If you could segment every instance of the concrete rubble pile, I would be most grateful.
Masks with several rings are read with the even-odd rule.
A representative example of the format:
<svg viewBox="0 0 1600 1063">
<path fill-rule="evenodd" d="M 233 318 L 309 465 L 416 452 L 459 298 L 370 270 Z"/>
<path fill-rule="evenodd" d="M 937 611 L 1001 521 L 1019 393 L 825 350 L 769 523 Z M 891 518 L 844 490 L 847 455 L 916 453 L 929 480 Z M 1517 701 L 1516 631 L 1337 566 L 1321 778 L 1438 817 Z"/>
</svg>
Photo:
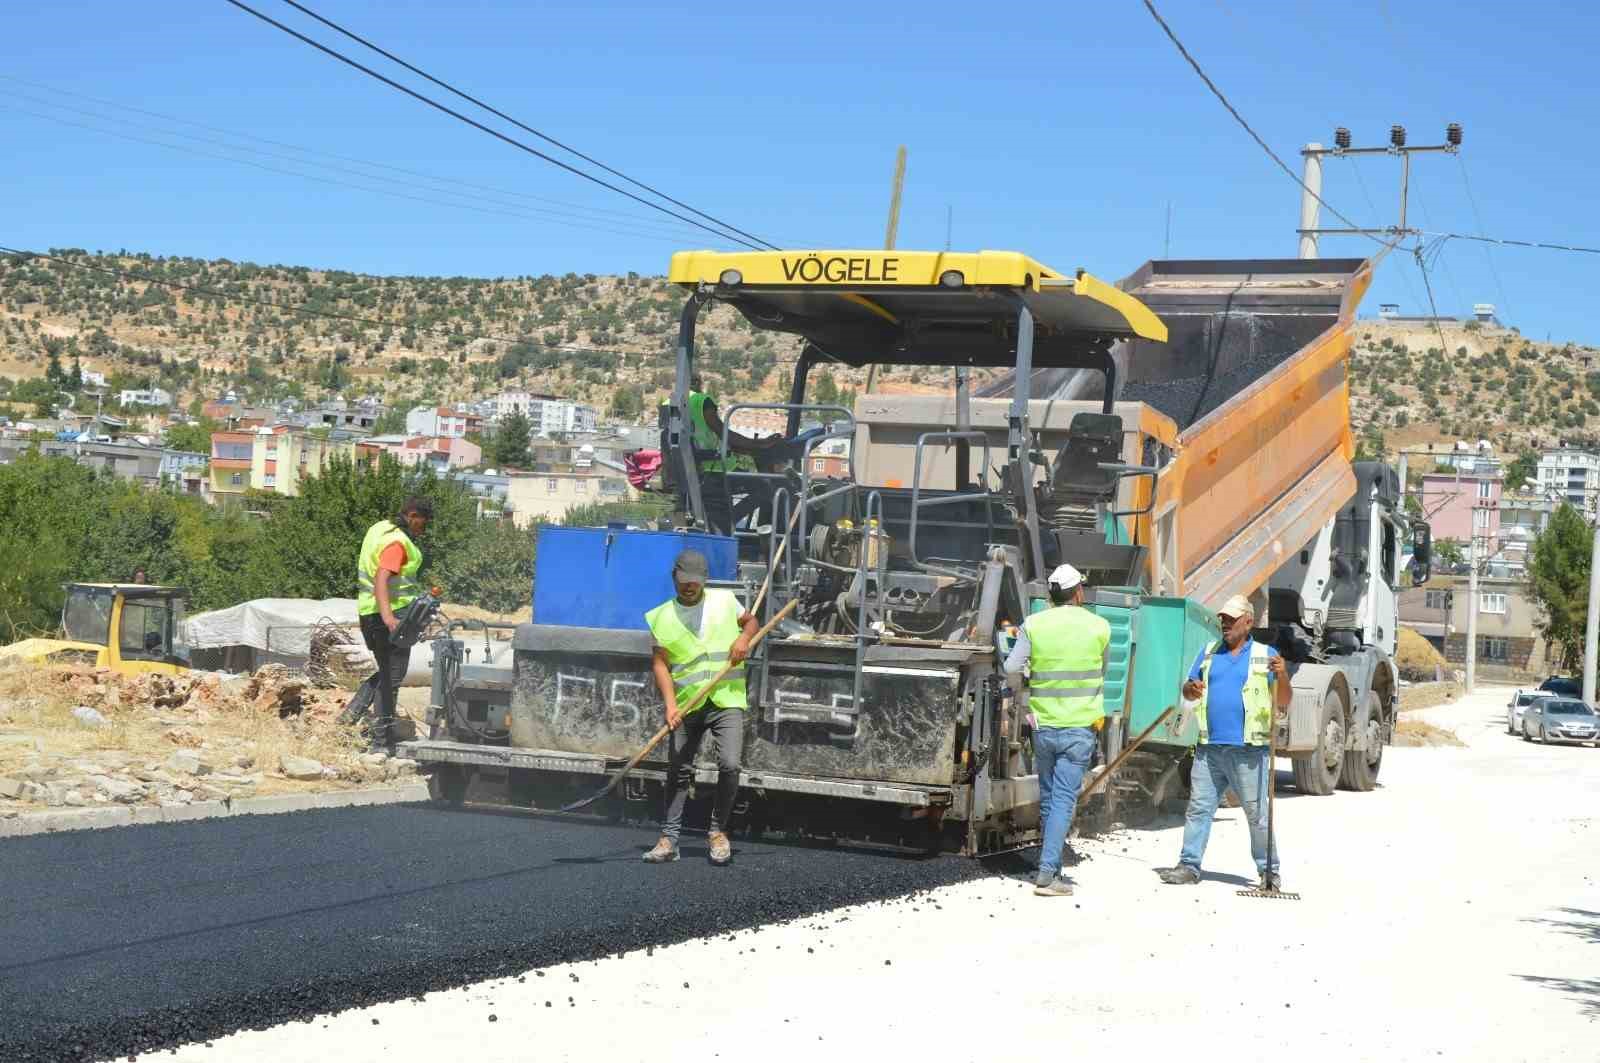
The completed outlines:
<svg viewBox="0 0 1600 1063">
<path fill-rule="evenodd" d="M 297 792 L 312 782 L 328 789 L 391 780 L 415 773 L 415 762 L 361 754 L 358 733 L 335 722 L 350 695 L 346 690 L 319 690 L 281 665 L 272 663 L 247 677 L 215 673 L 122 675 L 103 669 L 53 667 L 31 670 L 23 697 L 0 699 L 0 817 L 11 817 L 31 807 L 97 807 L 116 804 L 178 806 L 207 801 L 226 802 L 267 792 Z M 50 753 L 51 737 L 28 732 L 24 722 L 44 699 L 73 705 L 68 726 L 94 733 L 93 748 L 67 754 Z M 314 743 L 323 751 L 321 760 L 291 752 Z"/>
</svg>

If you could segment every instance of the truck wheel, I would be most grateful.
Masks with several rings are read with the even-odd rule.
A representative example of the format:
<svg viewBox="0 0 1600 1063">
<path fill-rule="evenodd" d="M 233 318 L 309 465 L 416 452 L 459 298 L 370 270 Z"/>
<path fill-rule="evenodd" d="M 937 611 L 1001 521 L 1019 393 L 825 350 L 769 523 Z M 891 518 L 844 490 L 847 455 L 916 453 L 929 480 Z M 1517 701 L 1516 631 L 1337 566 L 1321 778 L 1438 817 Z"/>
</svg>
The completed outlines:
<svg viewBox="0 0 1600 1063">
<path fill-rule="evenodd" d="M 453 807 L 459 807 L 463 802 L 467 787 L 467 781 L 462 770 L 458 767 L 446 765 L 438 768 L 428 775 L 429 796 L 431 801 Z"/>
<path fill-rule="evenodd" d="M 1293 759 L 1292 764 L 1296 786 L 1303 793 L 1316 796 L 1325 796 L 1333 793 L 1338 783 L 1343 762 L 1344 738 L 1343 703 L 1337 691 L 1329 690 L 1324 699 L 1319 719 L 1317 746 L 1311 753 Z"/>
<path fill-rule="evenodd" d="M 1367 746 L 1367 750 L 1351 749 L 1344 754 L 1340 785 L 1345 789 L 1358 792 L 1367 792 L 1374 789 L 1381 766 L 1383 754 L 1381 716 L 1381 701 L 1375 692 L 1369 692 L 1364 722 L 1360 726 L 1364 729 Z"/>
</svg>

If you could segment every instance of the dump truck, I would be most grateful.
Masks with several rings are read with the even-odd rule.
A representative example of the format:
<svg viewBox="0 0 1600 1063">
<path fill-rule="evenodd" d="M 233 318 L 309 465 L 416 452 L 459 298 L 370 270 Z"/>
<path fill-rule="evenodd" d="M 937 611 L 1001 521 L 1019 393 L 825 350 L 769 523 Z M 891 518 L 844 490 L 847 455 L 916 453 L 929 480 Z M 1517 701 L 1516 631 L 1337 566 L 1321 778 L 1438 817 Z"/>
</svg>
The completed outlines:
<svg viewBox="0 0 1600 1063">
<path fill-rule="evenodd" d="M 662 455 L 676 506 L 666 528 L 590 530 L 589 563 L 548 565 L 541 545 L 533 620 L 516 631 L 510 661 L 471 664 L 469 639 L 439 643 L 428 736 L 404 747 L 428 772 L 436 798 L 552 808 L 594 790 L 661 726 L 641 608 L 611 609 L 626 594 L 662 601 L 672 593 L 664 557 L 690 534 L 724 542 L 728 558 L 712 577 L 750 603 L 770 575 L 763 622 L 792 602 L 795 608 L 746 666 L 750 703 L 736 828 L 983 855 L 1036 842 L 1040 802 L 1024 693 L 1011 689 L 1001 667 L 1009 630 L 1048 603 L 1044 578 L 1063 561 L 1087 573 L 1090 605 L 1112 626 L 1101 768 L 1180 701 L 1179 686 L 1200 650 L 1218 637 L 1214 610 L 1234 593 L 1257 602 L 1255 638 L 1274 643 L 1290 662 L 1295 696 L 1275 739 L 1307 793 L 1372 787 L 1397 714 L 1395 590 L 1410 559 L 1415 580 L 1426 570 L 1427 529 L 1403 514 L 1393 471 L 1353 460 L 1347 375 L 1351 324 L 1373 269 L 1367 260 L 1152 261 L 1116 284 L 1010 252 L 827 251 L 675 254 L 668 279 L 683 291 L 673 393 L 662 409 Z M 724 426 L 752 407 L 783 412 L 788 432 L 750 468 L 731 468 L 729 445 L 699 450 L 687 422 L 698 318 L 713 303 L 728 303 L 753 327 L 800 339 L 786 402 L 727 404 Z M 1178 710 L 1159 723 L 1096 802 L 1102 815 L 1131 800 L 1160 806 L 1181 793 L 1197 724 Z M 833 364 L 915 366 L 951 382 L 942 394 L 863 394 L 850 410 L 809 399 L 811 371 Z M 614 818 L 658 815 L 665 761 L 647 759 L 603 807 Z M 816 448 L 838 438 L 850 443 L 848 473 L 829 476 Z M 612 569 L 640 535 L 659 537 L 653 562 Z M 543 584 L 584 576 L 583 593 L 540 600 Z M 714 767 L 696 766 L 697 783 L 714 780 Z"/>
<path fill-rule="evenodd" d="M 189 670 L 189 661 L 181 639 L 184 605 L 190 594 L 182 587 L 116 583 L 73 583 L 64 585 L 65 595 L 61 621 L 62 638 L 31 638 L 0 647 L 0 663 L 51 664 L 83 664 L 127 674 L 152 673 L 175 674 Z"/>
</svg>

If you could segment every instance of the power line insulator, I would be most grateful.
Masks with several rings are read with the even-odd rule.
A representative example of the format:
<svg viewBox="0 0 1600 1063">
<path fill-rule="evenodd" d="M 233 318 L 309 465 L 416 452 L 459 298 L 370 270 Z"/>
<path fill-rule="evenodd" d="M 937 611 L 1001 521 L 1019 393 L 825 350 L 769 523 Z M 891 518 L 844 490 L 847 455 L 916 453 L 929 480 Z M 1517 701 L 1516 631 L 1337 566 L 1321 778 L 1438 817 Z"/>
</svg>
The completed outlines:
<svg viewBox="0 0 1600 1063">
<path fill-rule="evenodd" d="M 1453 147 L 1459 147 L 1462 143 L 1462 126 L 1458 123 L 1448 123 L 1446 130 L 1446 143 Z"/>
<path fill-rule="evenodd" d="M 1398 124 L 1391 126 L 1390 134 L 1390 141 L 1392 146 L 1396 148 L 1404 148 L 1406 141 L 1406 132 L 1404 127 Z"/>
<path fill-rule="evenodd" d="M 1344 127 L 1339 127 L 1335 129 L 1334 137 L 1335 145 L 1340 150 L 1348 150 L 1351 146 L 1352 140 L 1350 131 Z"/>
</svg>

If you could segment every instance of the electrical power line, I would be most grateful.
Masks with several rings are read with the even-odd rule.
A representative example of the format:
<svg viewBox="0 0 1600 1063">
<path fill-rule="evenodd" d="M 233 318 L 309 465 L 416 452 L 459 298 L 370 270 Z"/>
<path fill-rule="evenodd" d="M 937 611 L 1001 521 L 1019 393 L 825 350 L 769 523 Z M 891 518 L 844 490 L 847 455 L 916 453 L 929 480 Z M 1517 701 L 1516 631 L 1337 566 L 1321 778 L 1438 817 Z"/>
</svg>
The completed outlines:
<svg viewBox="0 0 1600 1063">
<path fill-rule="evenodd" d="M 230 4 L 335 59 L 437 110 L 525 152 L 583 179 L 608 189 L 640 204 L 689 224 L 725 240 L 740 244 L 752 250 L 776 249 L 775 245 L 751 242 L 741 237 L 734 237 L 706 223 L 661 205 L 584 171 L 503 133 L 410 88 L 252 8 L 238 0 L 225 0 Z"/>
<path fill-rule="evenodd" d="M 1469 179 L 1464 161 L 1458 152 L 1456 156 L 1463 183 L 1480 233 L 1486 229 Z M 1511 315 L 1510 305 L 1490 247 L 1483 245 L 1485 259 L 1495 283 L 1497 291 L 1508 316 Z"/>
<path fill-rule="evenodd" d="M 549 209 L 508 204 L 495 207 L 446 200 L 352 182 L 205 150 L 189 145 L 178 144 L 117 130 L 104 128 L 8 104 L 0 104 L 0 108 L 100 134 L 254 168 L 269 172 L 391 197 L 489 214 L 555 224 L 637 238 L 662 241 L 680 246 L 686 238 L 660 229 L 651 231 L 619 227 L 624 223 L 599 224 L 603 219 L 574 218 Z M 493 204 L 499 202 L 485 197 L 409 185 L 440 194 L 462 196 Z M 310 163 L 349 173 L 360 172 L 324 164 Z M 375 175 L 359 174 L 370 180 L 396 180 Z M 187 136 L 191 139 L 206 139 L 174 131 L 168 135 Z M 231 150 L 255 150 L 222 144 Z"/>
<path fill-rule="evenodd" d="M 663 224 L 656 217 L 490 186 L 368 159 L 334 153 L 228 129 L 177 116 L 149 110 L 0 73 L 0 81 L 9 81 L 41 91 L 68 97 L 105 107 L 201 129 L 233 138 L 286 149 L 302 155 L 317 156 L 372 169 L 389 171 L 441 185 L 454 185 L 473 190 L 537 202 L 581 212 L 609 216 L 626 221 L 655 225 Z M 54 107 L 69 109 L 60 103 L 28 96 L 16 90 L 0 89 Z M 190 136 L 173 129 L 171 135 Z M 254 150 L 239 146 L 235 150 Z"/>
<path fill-rule="evenodd" d="M 448 329 L 444 324 L 432 325 L 376 318 L 316 309 L 300 305 L 261 299 L 166 279 L 136 270 L 84 263 L 59 255 L 0 245 L 0 254 L 10 255 L 25 261 L 35 259 L 52 262 L 74 269 L 125 278 L 214 298 L 233 303 L 267 307 L 318 318 L 338 320 L 392 329 L 437 332 Z M 462 331 L 461 335 L 468 338 L 532 344 L 544 350 L 559 353 L 631 354 L 646 355 L 655 352 L 592 348 L 566 345 L 553 346 L 533 341 L 526 336 Z"/>
<path fill-rule="evenodd" d="M 1143 0 L 1146 8 L 1172 43 L 1212 93 L 1240 125 L 1279 168 L 1300 188 L 1350 228 L 1357 230 L 1363 229 L 1307 186 L 1253 128 L 1210 78 L 1161 15 L 1151 0 Z M 1359 233 L 1388 250 L 1393 249 L 1402 238 L 1398 235 L 1392 241 L 1385 241 L 1363 230 Z"/>
<path fill-rule="evenodd" d="M 779 249 L 763 239 L 699 210 L 592 157 L 530 126 L 440 79 L 433 76 L 339 24 L 293 0 L 284 0 L 288 5 L 430 82 L 562 150 L 610 174 L 731 232 L 774 250 Z"/>
<path fill-rule="evenodd" d="M 1543 242 L 1491 237 L 1484 235 L 1424 231 L 1423 235 L 1438 237 L 1444 240 L 1463 240 L 1483 242 L 1492 244 L 1579 253 L 1600 254 L 1600 248 Z"/>
</svg>

